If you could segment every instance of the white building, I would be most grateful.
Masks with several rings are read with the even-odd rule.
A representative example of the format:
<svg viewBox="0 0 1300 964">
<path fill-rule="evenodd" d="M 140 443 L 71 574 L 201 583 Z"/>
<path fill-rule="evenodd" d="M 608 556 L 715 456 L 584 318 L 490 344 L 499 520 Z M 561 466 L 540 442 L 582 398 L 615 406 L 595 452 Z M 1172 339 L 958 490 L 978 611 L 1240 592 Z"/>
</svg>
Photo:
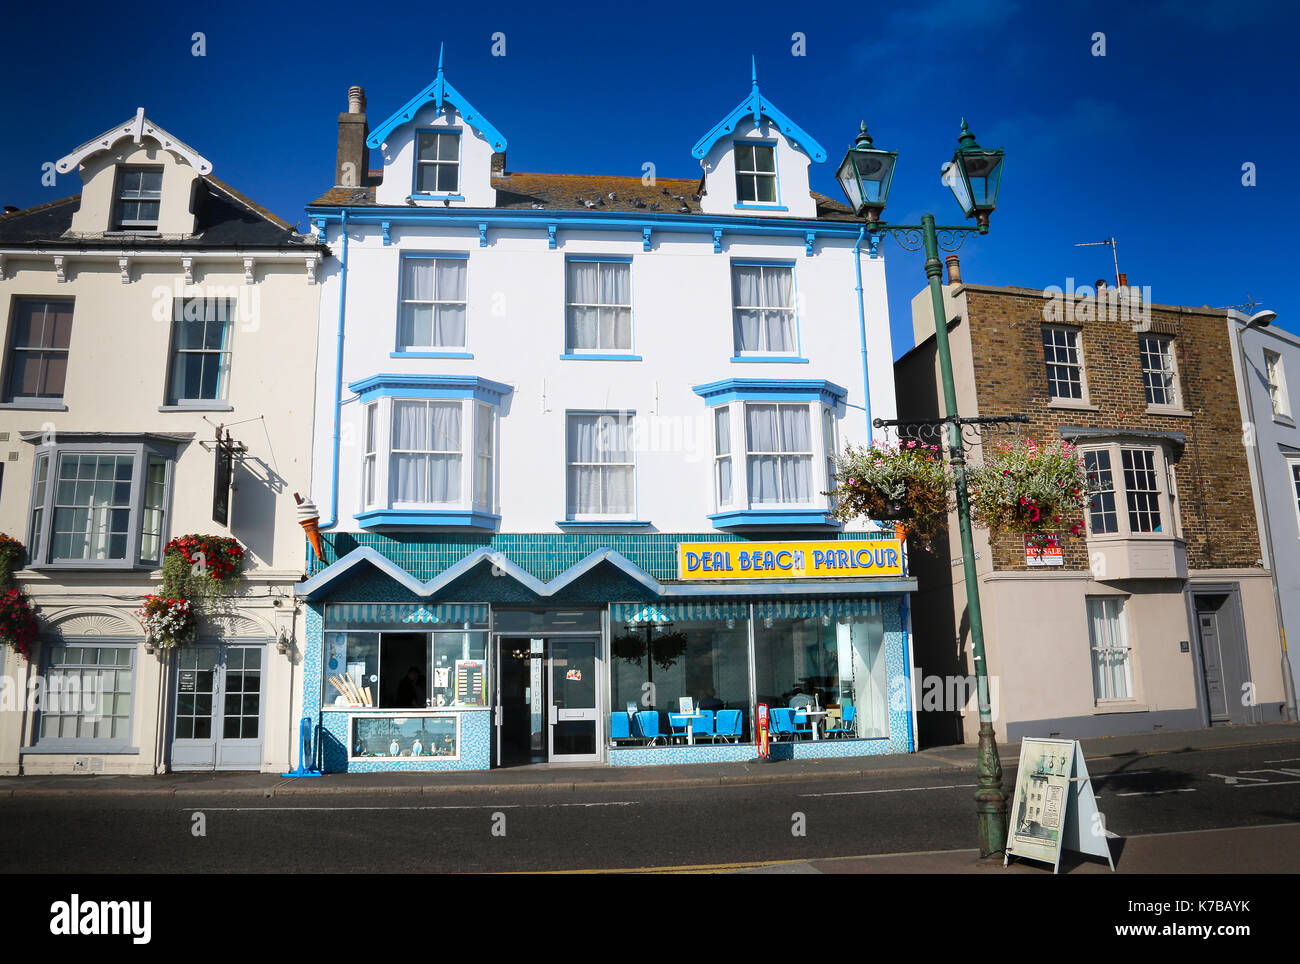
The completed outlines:
<svg viewBox="0 0 1300 964">
<path fill-rule="evenodd" d="M 81 194 L 0 217 L 0 320 L 5 325 L 0 430 L 4 469 L 0 529 L 26 544 L 28 559 L 16 581 L 37 607 L 42 635 L 30 662 L 0 648 L 6 706 L 0 717 L 0 774 L 88 772 L 147 774 L 173 769 L 283 770 L 297 755 L 295 602 L 291 587 L 302 576 L 304 545 L 291 494 L 308 486 L 312 375 L 320 250 L 314 242 L 213 176 L 213 164 L 140 112 L 58 161 L 58 173 L 81 177 Z M 243 583 L 221 619 L 201 619 L 197 642 L 172 653 L 148 646 L 136 610 L 160 585 L 159 567 L 169 539 L 191 533 L 237 538 L 246 551 Z M 213 522 L 216 424 L 245 448 L 234 460 L 228 527 Z M 99 697 L 39 704 L 29 696 L 75 685 Z"/>
<path fill-rule="evenodd" d="M 320 713 L 326 770 L 478 768 L 537 759 L 634 763 L 752 757 L 757 706 L 817 705 L 779 754 L 811 755 L 895 752 L 913 748 L 911 709 L 905 698 L 889 705 L 887 688 L 910 673 L 905 574 L 898 543 L 836 523 L 827 494 L 830 460 L 846 441 L 864 441 L 870 418 L 895 414 L 883 262 L 858 249 L 864 234 L 846 207 L 810 191 L 810 167 L 827 152 L 753 85 L 747 97 L 693 147 L 703 172 L 692 179 L 509 172 L 504 135 L 447 80 L 440 62 L 436 79 L 371 132 L 360 87 L 340 120 L 336 186 L 307 209 L 333 256 L 322 270 L 312 496 L 321 509 L 326 565 L 298 590 L 309 601 L 304 711 Z M 351 675 L 364 707 L 351 707 L 328 678 Z M 685 697 L 701 712 L 687 723 L 673 718 Z M 370 172 L 370 148 L 380 151 L 383 170 Z"/>
</svg>

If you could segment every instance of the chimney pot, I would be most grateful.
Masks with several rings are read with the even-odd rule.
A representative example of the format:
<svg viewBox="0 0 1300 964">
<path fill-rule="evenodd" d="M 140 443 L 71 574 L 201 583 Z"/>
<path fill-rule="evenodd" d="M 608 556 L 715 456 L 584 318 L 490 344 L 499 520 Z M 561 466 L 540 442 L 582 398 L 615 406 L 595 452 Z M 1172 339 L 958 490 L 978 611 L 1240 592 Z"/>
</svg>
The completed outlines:
<svg viewBox="0 0 1300 964">
<path fill-rule="evenodd" d="M 1128 286 L 1127 273 L 1120 273 L 1118 278 L 1120 287 L 1125 288 Z"/>
<path fill-rule="evenodd" d="M 948 283 L 952 285 L 958 285 L 962 283 L 959 259 L 956 254 L 951 254 L 946 257 L 946 263 L 948 275 Z"/>
<path fill-rule="evenodd" d="M 366 100 L 364 90 L 361 86 L 351 86 L 348 91 L 349 113 L 356 114 L 364 114 L 366 109 Z"/>
</svg>

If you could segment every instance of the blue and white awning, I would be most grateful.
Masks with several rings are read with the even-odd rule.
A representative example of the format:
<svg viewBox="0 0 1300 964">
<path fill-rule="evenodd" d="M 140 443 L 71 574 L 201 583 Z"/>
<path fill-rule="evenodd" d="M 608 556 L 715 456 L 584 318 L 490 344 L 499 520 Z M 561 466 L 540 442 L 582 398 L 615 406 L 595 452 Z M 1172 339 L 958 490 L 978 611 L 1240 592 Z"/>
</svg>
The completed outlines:
<svg viewBox="0 0 1300 964">
<path fill-rule="evenodd" d="M 488 606 L 480 604 L 391 604 L 348 603 L 344 604 L 328 604 L 325 608 L 325 629 L 353 628 L 358 626 L 375 627 L 381 625 L 396 627 L 409 626 L 460 627 L 466 624 L 487 624 Z"/>
<path fill-rule="evenodd" d="M 616 603 L 611 605 L 611 622 L 629 624 L 737 619 L 749 618 L 747 603 L 725 602 L 678 603 L 656 602 L 652 604 L 638 603 Z"/>
</svg>

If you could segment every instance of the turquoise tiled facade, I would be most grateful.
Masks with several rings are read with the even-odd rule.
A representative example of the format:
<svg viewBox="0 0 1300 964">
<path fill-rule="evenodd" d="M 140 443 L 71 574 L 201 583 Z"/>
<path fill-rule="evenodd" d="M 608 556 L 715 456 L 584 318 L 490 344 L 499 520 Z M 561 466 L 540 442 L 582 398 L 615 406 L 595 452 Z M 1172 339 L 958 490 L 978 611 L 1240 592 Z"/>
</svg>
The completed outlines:
<svg viewBox="0 0 1300 964">
<path fill-rule="evenodd" d="M 522 584 L 483 563 L 442 588 L 432 597 L 421 596 L 371 565 L 358 566 L 329 584 L 326 596 L 307 602 L 307 644 L 304 656 L 304 712 L 318 726 L 314 761 L 327 772 L 361 772 L 383 770 L 489 769 L 492 764 L 492 713 L 490 709 L 462 711 L 460 759 L 456 760 L 348 760 L 348 713 L 322 708 L 324 613 L 326 603 L 445 603 L 560 607 L 652 602 L 656 597 L 641 583 L 611 566 L 599 566 L 544 600 Z M 714 533 L 448 535 L 432 541 L 428 536 L 366 533 L 326 533 L 326 566 L 365 546 L 375 550 L 424 583 L 479 549 L 491 547 L 540 580 L 551 580 L 599 549 L 613 549 L 657 580 L 669 583 L 677 577 L 677 545 L 682 542 L 754 542 L 730 534 Z M 865 597 L 883 618 L 885 661 L 889 695 L 889 735 L 873 739 L 842 739 L 773 744 L 772 758 L 848 757 L 913 751 L 910 669 L 905 595 L 894 591 Z M 653 748 L 619 747 L 606 750 L 609 765 L 643 765 L 753 759 L 755 745 L 717 745 Z M 798 604 L 797 585 L 786 583 L 772 594 L 783 605 Z M 841 534 L 838 541 L 874 541 L 890 534 Z M 717 601 L 738 601 L 719 584 Z M 748 597 L 759 608 L 765 605 L 761 597 Z"/>
<path fill-rule="evenodd" d="M 620 553 L 657 580 L 669 580 L 677 578 L 677 544 L 683 542 L 721 543 L 771 540 L 770 536 L 752 540 L 735 535 L 711 531 L 699 533 L 528 533 L 449 535 L 432 542 L 426 534 L 392 535 L 373 533 L 324 533 L 326 566 L 359 547 L 370 546 L 420 580 L 427 580 L 484 546 L 499 551 L 539 579 L 550 580 L 594 551 L 607 547 Z M 834 535 L 814 535 L 806 538 L 817 541 L 856 541 L 892 538 L 892 533 L 841 533 Z"/>
</svg>

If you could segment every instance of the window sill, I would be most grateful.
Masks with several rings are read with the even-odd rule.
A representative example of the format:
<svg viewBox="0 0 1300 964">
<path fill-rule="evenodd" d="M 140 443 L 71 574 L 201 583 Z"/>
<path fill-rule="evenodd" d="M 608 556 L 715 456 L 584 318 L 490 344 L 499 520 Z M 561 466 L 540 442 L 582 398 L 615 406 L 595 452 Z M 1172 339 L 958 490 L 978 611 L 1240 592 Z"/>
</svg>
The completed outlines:
<svg viewBox="0 0 1300 964">
<path fill-rule="evenodd" d="M 1149 405 L 1146 409 L 1146 414 L 1157 416 L 1193 417 L 1193 413 L 1181 408 L 1170 406 L 1161 406 Z"/>
<path fill-rule="evenodd" d="M 470 509 L 454 508 L 450 509 L 377 509 L 359 513 L 354 517 L 361 528 L 394 527 L 426 528 L 435 527 L 467 527 L 494 530 L 500 525 L 500 515 Z"/>
<path fill-rule="evenodd" d="M 775 204 L 745 203 L 735 203 L 732 208 L 739 210 L 754 210 L 777 211 L 785 212 L 789 210 L 786 206 Z"/>
<path fill-rule="evenodd" d="M 591 353 L 566 353 L 559 356 L 560 360 L 599 361 L 643 361 L 643 356 L 636 354 L 615 353 L 611 354 Z"/>
<path fill-rule="evenodd" d="M 728 360 L 732 363 L 776 363 L 799 364 L 809 364 L 808 359 L 797 355 L 735 355 Z"/>
<path fill-rule="evenodd" d="M 424 358 L 447 359 L 474 359 L 474 354 L 463 351 L 395 351 L 390 353 L 390 358 Z"/>
<path fill-rule="evenodd" d="M 440 201 L 465 201 L 465 196 L 457 194 L 435 193 L 413 193 L 407 200 L 419 201 L 423 200 Z"/>
<path fill-rule="evenodd" d="M 157 411 L 166 413 L 171 412 L 234 412 L 234 407 L 227 403 L 214 401 L 208 402 L 184 403 L 159 406 Z"/>
<path fill-rule="evenodd" d="M 1096 412 L 1100 412 L 1100 407 L 1096 405 L 1092 405 L 1080 400 L 1051 399 L 1048 403 L 1048 408 L 1066 410 Z"/>
<path fill-rule="evenodd" d="M 1094 714 L 1126 713 L 1149 712 L 1149 706 L 1138 703 L 1134 700 L 1116 700 L 1095 700 Z"/>
<path fill-rule="evenodd" d="M 32 572 L 67 571 L 150 572 L 156 571 L 161 567 L 157 564 L 149 563 L 136 564 L 118 560 L 70 560 L 48 563 L 29 563 L 26 568 Z"/>
<path fill-rule="evenodd" d="M 589 528 L 593 529 L 614 528 L 649 528 L 652 524 L 649 520 L 562 520 L 555 523 L 557 527 L 566 528 Z"/>
<path fill-rule="evenodd" d="M 28 399 L 20 401 L 11 401 L 0 403 L 0 409 L 17 410 L 48 411 L 69 411 L 62 399 Z"/>
<path fill-rule="evenodd" d="M 121 742 L 106 744 L 78 743 L 67 741 L 57 741 L 57 742 L 20 747 L 19 752 L 24 755 L 34 755 L 38 754 L 49 755 L 140 755 L 140 749 Z"/>
<path fill-rule="evenodd" d="M 1294 428 L 1296 424 L 1295 420 L 1291 417 L 1287 415 L 1279 413 L 1275 413 L 1273 416 L 1273 421 L 1284 426 Z"/>
<path fill-rule="evenodd" d="M 815 527 L 829 529 L 839 529 L 843 526 L 833 517 L 828 509 L 815 509 L 789 508 L 787 509 L 761 509 L 735 510 L 711 514 L 708 517 L 716 529 L 750 527 Z"/>
</svg>

